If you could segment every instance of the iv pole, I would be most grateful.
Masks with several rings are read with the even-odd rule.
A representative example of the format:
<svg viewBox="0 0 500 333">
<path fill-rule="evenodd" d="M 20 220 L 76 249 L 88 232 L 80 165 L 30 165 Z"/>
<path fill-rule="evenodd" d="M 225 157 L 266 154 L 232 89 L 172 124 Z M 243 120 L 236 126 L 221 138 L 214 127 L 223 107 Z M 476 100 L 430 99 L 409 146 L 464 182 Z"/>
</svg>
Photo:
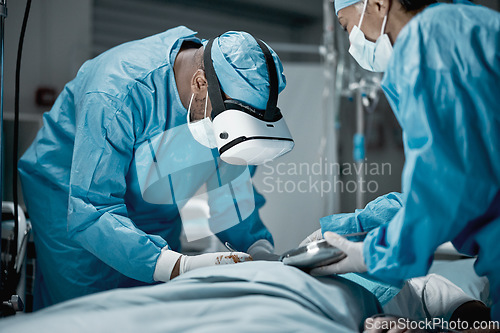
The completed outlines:
<svg viewBox="0 0 500 333">
<path fill-rule="evenodd" d="M 337 126 L 340 95 L 338 89 L 337 80 L 338 54 L 335 46 L 336 40 L 336 23 L 334 19 L 334 13 L 335 13 L 333 0 L 323 0 L 323 44 L 321 48 L 321 54 L 324 60 L 324 74 L 325 84 L 323 94 L 323 110 L 324 122 L 323 127 L 324 135 L 321 142 L 319 150 L 320 156 L 324 157 L 327 164 L 338 165 L 338 134 Z M 331 184 L 330 193 L 326 193 L 325 200 L 324 215 L 329 215 L 340 212 L 340 194 L 338 191 L 338 174 L 329 174 L 326 170 L 323 176 L 323 180 Z"/>
</svg>

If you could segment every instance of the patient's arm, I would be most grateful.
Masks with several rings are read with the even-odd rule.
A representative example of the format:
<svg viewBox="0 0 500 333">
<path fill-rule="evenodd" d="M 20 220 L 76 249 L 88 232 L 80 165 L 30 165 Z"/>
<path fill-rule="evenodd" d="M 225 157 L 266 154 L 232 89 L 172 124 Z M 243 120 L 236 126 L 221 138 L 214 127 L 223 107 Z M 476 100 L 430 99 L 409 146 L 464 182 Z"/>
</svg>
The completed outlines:
<svg viewBox="0 0 500 333">
<path fill-rule="evenodd" d="M 463 304 L 457 308 L 451 316 L 450 321 L 458 321 L 456 320 L 464 321 L 472 323 L 475 321 L 491 321 L 490 313 L 490 309 L 483 303 L 479 301 L 470 301 Z"/>
<path fill-rule="evenodd" d="M 436 274 L 431 274 L 426 276 L 408 280 L 400 293 L 384 306 L 384 311 L 391 314 L 368 318 L 365 322 L 365 331 L 370 333 L 381 332 L 388 332 L 392 333 L 401 332 L 428 332 L 424 330 L 412 329 L 416 327 L 420 328 L 424 326 L 417 326 L 416 322 L 425 320 L 432 323 L 451 328 L 472 328 L 475 322 L 481 321 L 486 322 L 490 321 L 489 308 L 482 303 L 465 294 L 461 289 L 445 278 Z M 464 330 L 468 333 L 483 333 L 498 332 L 498 328 L 491 330 Z M 413 318 L 411 320 L 405 318 Z"/>
</svg>

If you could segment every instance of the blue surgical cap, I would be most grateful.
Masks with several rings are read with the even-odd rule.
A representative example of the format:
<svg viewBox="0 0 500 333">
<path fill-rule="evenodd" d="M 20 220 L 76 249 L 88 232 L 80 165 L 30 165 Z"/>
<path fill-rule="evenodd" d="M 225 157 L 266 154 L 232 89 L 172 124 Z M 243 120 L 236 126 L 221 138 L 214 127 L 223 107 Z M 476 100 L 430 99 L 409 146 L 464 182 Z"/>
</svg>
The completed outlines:
<svg viewBox="0 0 500 333">
<path fill-rule="evenodd" d="M 265 109 L 269 98 L 270 82 L 264 54 L 255 39 L 249 33 L 230 31 L 216 38 L 213 43 L 211 55 L 215 71 L 224 92 L 233 99 L 239 100 L 259 109 Z M 277 54 L 270 48 L 278 74 L 279 88 L 279 93 L 286 87 L 286 79 L 283 73 L 283 66 Z M 208 41 L 203 41 L 204 47 Z"/>
<path fill-rule="evenodd" d="M 334 3 L 336 15 L 338 15 L 339 10 L 340 10 L 347 7 L 357 3 L 361 1 L 362 0 L 335 0 Z"/>
</svg>

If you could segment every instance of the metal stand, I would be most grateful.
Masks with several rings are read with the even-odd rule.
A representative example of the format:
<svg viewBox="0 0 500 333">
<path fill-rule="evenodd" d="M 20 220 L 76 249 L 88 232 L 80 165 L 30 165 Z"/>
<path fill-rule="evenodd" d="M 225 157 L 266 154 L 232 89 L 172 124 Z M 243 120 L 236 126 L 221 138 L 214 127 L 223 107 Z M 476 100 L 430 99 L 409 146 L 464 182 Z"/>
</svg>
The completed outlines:
<svg viewBox="0 0 500 333">
<path fill-rule="evenodd" d="M 7 5 L 6 0 L 0 0 L 0 189 L 3 188 L 3 125 L 3 111 L 4 89 L 4 36 L 5 20 L 7 16 Z M 0 203 L 2 200 L 2 191 L 0 191 Z M 0 231 L 0 237 L 1 235 L 1 229 Z M 1 216 L 0 221 L 1 223 Z"/>
<path fill-rule="evenodd" d="M 3 110 L 4 88 L 4 26 L 5 20 L 7 16 L 7 9 L 6 0 L 0 0 L 0 189 L 3 189 L 3 144 Z M 3 190 L 0 190 L 0 202 L 2 202 L 2 194 Z M 1 238 L 1 227 L 0 229 L 0 240 Z M 1 244 L 0 246 L 0 254 L 1 252 Z M 0 218 L 0 224 L 1 222 L 1 216 Z M 0 279 L 1 277 L 1 272 L 0 273 Z"/>
<path fill-rule="evenodd" d="M 4 38 L 5 20 L 7 16 L 7 5 L 6 0 L 0 0 L 0 189 L 3 189 L 3 148 L 4 144 L 3 137 L 3 111 L 4 89 Z M 1 302 L 0 307 L 0 317 L 3 317 L 13 315 L 18 311 L 22 311 L 24 307 L 20 297 L 16 295 L 12 295 L 8 300 Z M 2 269 L 0 273 L 0 279 L 3 279 L 2 275 L 7 273 Z M 0 202 L 2 202 L 2 191 L 0 190 Z M 0 240 L 1 238 L 1 227 L 0 229 Z M 0 224 L 2 222 L 0 216 Z M 1 290 L 3 296 L 3 294 L 4 290 Z"/>
</svg>

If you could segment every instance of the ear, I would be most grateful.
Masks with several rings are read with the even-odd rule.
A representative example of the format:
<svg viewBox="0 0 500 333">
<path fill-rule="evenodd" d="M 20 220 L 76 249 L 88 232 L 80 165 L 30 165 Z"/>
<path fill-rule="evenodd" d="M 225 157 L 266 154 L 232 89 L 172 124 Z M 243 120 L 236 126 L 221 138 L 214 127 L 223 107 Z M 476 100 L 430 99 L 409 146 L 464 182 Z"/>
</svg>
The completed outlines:
<svg viewBox="0 0 500 333">
<path fill-rule="evenodd" d="M 206 78 L 205 73 L 202 69 L 198 69 L 194 74 L 191 81 L 191 90 L 193 94 L 206 94 L 208 87 L 208 83 Z"/>
<path fill-rule="evenodd" d="M 388 13 L 392 3 L 392 0 L 366 0 L 364 1 L 369 1 L 367 10 L 371 13 L 376 14 L 381 17 L 385 17 Z"/>
</svg>

